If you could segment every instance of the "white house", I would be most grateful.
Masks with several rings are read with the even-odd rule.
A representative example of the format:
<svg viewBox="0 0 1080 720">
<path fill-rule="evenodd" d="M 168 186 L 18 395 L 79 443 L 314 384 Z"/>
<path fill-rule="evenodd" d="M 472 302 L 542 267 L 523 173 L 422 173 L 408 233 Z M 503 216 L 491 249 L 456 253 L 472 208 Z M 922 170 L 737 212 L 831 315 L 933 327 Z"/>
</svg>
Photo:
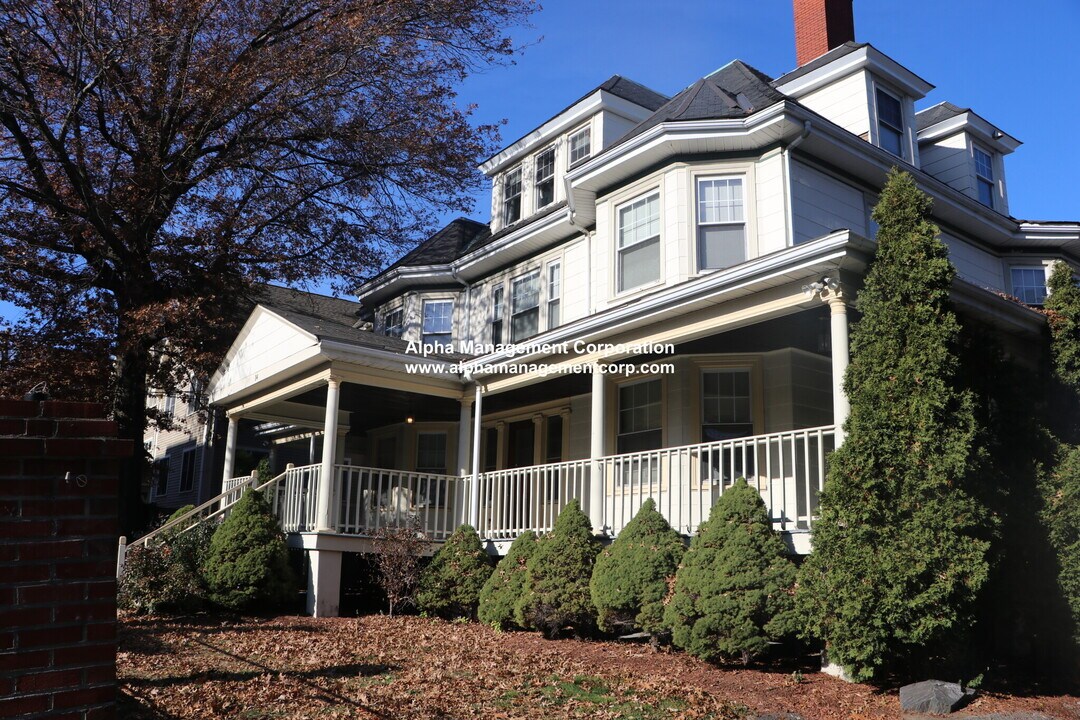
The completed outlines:
<svg viewBox="0 0 1080 720">
<path fill-rule="evenodd" d="M 1022 221 L 1010 215 L 1005 160 L 1021 143 L 974 111 L 942 102 L 917 111 L 934 86 L 870 44 L 854 43 L 850 1 L 796 0 L 799 68 L 773 79 L 737 59 L 670 98 L 616 75 L 480 165 L 492 186 L 490 224 L 459 218 L 359 289 L 359 300 L 375 327 L 368 331 L 336 316 L 259 304 L 210 383 L 210 400 L 227 411 L 231 440 L 243 419 L 276 424 L 317 437 L 317 461 L 291 468 L 267 485 L 293 545 L 309 552 L 312 613 L 337 614 L 342 553 L 363 549 L 371 532 L 384 524 L 416 521 L 436 541 L 466 521 L 497 551 L 526 528 L 544 532 L 570 497 L 579 499 L 598 533 L 613 536 L 649 496 L 680 532 L 691 534 L 724 488 L 741 475 L 757 487 L 794 552 L 807 552 L 827 455 L 839 442 L 848 407 L 839 382 L 847 365 L 849 309 L 874 248 L 870 211 L 890 166 L 901 166 L 934 200 L 934 213 L 959 274 L 952 297 L 965 322 L 983 324 L 1020 358 L 1042 330 L 1047 266 L 1080 258 L 1080 223 Z M 232 479 L 235 442 L 227 449 L 224 476 Z M 417 345 L 439 348 L 425 358 Z"/>
</svg>

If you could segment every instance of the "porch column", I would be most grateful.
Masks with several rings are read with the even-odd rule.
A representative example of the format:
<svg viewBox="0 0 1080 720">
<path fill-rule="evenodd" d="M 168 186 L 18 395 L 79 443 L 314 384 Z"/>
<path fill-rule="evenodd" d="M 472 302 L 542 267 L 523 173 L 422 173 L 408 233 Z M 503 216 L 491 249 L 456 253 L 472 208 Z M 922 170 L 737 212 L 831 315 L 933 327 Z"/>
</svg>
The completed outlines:
<svg viewBox="0 0 1080 720">
<path fill-rule="evenodd" d="M 849 364 L 849 334 L 846 302 L 838 285 L 835 290 L 831 290 L 826 300 L 829 306 L 831 315 L 831 351 L 833 394 L 833 422 L 835 426 L 835 446 L 839 447 L 843 442 L 844 438 L 843 426 L 850 413 L 850 402 L 843 388 L 843 380 Z"/>
<path fill-rule="evenodd" d="M 469 524 L 480 533 L 480 482 L 481 460 L 480 449 L 482 426 L 482 386 L 477 382 L 473 404 L 474 420 L 472 427 L 473 448 L 472 453 L 472 475 L 470 485 L 468 513 Z"/>
<path fill-rule="evenodd" d="M 537 413 L 532 416 L 534 445 L 533 452 L 533 465 L 539 465 L 544 464 L 548 461 L 545 456 L 543 439 L 544 417 L 541 413 Z"/>
<path fill-rule="evenodd" d="M 334 470 L 336 455 L 337 429 L 341 379 L 331 376 L 328 380 L 325 413 L 321 472 L 318 485 L 315 526 L 316 532 L 333 532 L 333 517 L 332 519 Z"/>
<path fill-rule="evenodd" d="M 224 482 L 232 478 L 234 473 L 236 453 L 238 437 L 238 429 L 239 417 L 228 415 L 228 421 L 224 461 L 223 479 L 223 490 L 224 488 Z"/>
<path fill-rule="evenodd" d="M 603 534 L 605 515 L 605 480 L 602 475 L 602 466 L 601 459 L 604 455 L 605 429 L 604 425 L 605 405 L 605 378 L 598 365 L 594 365 L 592 371 L 590 445 L 590 456 L 591 462 L 590 473 L 588 514 L 595 534 Z"/>
<path fill-rule="evenodd" d="M 307 579 L 306 608 L 309 615 L 316 617 L 338 617 L 340 610 L 340 599 L 342 552 L 330 550 L 308 550 L 309 568 Z"/>
<path fill-rule="evenodd" d="M 470 449 L 473 442 L 472 423 L 472 408 L 474 401 L 474 397 L 460 398 L 460 407 L 457 452 L 457 474 L 462 477 L 470 474 L 472 465 L 470 461 Z"/>
</svg>

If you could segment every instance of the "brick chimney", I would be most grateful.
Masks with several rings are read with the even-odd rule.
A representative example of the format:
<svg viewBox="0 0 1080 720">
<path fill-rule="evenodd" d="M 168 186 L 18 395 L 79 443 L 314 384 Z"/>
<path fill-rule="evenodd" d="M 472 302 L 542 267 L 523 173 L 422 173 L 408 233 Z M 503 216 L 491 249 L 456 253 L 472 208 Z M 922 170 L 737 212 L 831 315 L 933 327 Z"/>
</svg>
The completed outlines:
<svg viewBox="0 0 1080 720">
<path fill-rule="evenodd" d="M 797 63 L 801 66 L 846 42 L 854 40 L 853 0 L 794 0 L 794 11 Z"/>
</svg>

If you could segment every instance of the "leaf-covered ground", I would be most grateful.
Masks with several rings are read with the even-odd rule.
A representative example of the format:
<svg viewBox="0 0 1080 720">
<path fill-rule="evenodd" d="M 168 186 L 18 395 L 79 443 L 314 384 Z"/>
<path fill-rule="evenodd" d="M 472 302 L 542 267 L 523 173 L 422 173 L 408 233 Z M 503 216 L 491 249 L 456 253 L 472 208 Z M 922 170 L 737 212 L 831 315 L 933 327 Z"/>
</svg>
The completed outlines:
<svg viewBox="0 0 1080 720">
<path fill-rule="evenodd" d="M 499 633 L 478 624 L 461 624 L 414 617 L 367 616 L 355 619 L 284 618 L 185 622 L 160 619 L 127 619 L 122 623 L 119 666 L 122 694 L 121 718 L 389 718 L 430 719 L 469 718 L 578 718 L 656 720 L 663 718 L 724 719 L 791 712 L 807 720 L 842 718 L 899 718 L 898 696 L 811 672 L 798 679 L 788 672 L 717 668 L 681 654 L 654 653 L 647 645 L 573 641 L 546 641 L 536 633 Z M 1080 720 L 1080 699 L 1069 697 L 1024 698 L 983 696 L 959 716 L 997 712 L 1024 712 L 1071 720 Z"/>
</svg>

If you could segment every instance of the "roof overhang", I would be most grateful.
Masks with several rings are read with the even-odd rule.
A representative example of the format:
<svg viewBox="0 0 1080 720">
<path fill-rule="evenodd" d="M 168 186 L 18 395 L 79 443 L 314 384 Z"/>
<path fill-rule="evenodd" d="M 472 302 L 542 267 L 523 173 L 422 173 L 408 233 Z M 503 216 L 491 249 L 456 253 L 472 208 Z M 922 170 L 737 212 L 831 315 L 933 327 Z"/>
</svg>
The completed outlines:
<svg viewBox="0 0 1080 720">
<path fill-rule="evenodd" d="M 816 69 L 777 86 L 779 91 L 795 99 L 812 91 L 841 79 L 857 71 L 866 70 L 887 81 L 894 87 L 917 100 L 922 98 L 934 88 L 932 84 L 915 74 L 872 46 L 866 45 L 840 57 Z"/>
</svg>

